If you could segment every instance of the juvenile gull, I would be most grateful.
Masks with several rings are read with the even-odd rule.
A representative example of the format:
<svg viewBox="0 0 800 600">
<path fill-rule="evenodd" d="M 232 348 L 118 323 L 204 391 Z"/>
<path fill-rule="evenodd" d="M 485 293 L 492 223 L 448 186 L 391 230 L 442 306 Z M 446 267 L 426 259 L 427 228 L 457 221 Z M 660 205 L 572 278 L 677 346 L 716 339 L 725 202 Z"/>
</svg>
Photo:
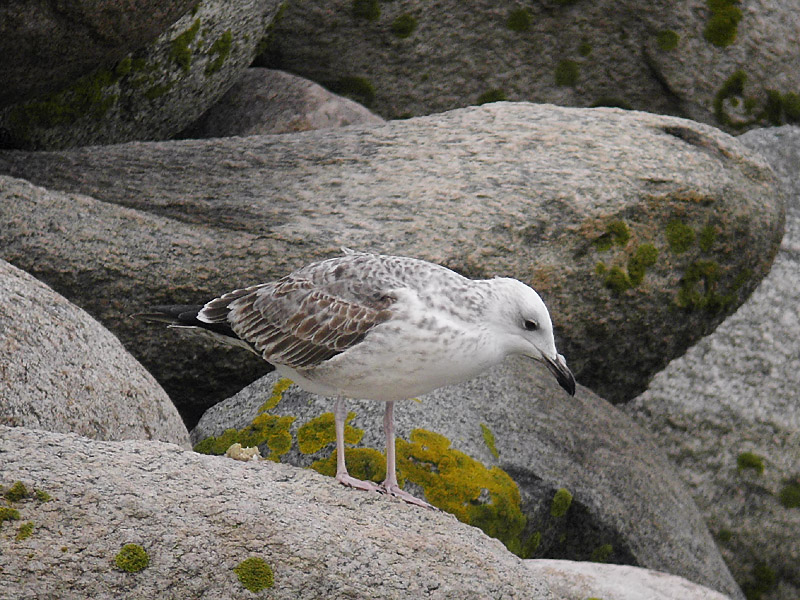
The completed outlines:
<svg viewBox="0 0 800 600">
<path fill-rule="evenodd" d="M 161 306 L 140 317 L 167 323 L 172 327 L 196 329 L 228 343 L 248 348 L 272 364 L 279 373 L 310 392 L 334 398 L 337 467 L 336 480 L 349 487 L 384 492 L 421 506 L 431 506 L 401 489 L 396 479 L 393 403 L 474 377 L 512 355 L 523 355 L 545 364 L 568 394 L 575 394 L 575 379 L 554 344 L 552 323 L 547 309 L 536 291 L 514 279 L 470 280 L 442 266 L 417 259 L 346 251 L 346 255 L 311 264 L 278 280 L 232 291 L 201 306 Z M 351 477 L 346 470 L 344 450 L 345 397 L 385 401 L 386 479 L 381 485 Z"/>
</svg>

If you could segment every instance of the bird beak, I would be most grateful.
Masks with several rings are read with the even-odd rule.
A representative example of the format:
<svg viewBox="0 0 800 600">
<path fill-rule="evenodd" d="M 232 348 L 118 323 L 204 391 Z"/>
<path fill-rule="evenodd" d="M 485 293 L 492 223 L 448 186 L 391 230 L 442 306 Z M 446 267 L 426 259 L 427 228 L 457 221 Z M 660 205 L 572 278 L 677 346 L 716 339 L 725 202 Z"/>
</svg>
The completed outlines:
<svg viewBox="0 0 800 600">
<path fill-rule="evenodd" d="M 542 354 L 542 360 L 550 371 L 555 377 L 562 388 L 573 397 L 575 394 L 576 384 L 573 374 L 567 366 L 564 357 L 558 353 L 554 360 Z"/>
</svg>

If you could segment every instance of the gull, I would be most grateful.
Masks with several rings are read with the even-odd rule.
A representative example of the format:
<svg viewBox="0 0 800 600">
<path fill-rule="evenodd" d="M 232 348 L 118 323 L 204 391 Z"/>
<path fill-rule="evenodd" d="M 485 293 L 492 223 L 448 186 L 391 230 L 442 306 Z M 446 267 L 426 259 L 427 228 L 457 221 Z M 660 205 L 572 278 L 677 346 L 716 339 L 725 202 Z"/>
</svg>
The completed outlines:
<svg viewBox="0 0 800 600">
<path fill-rule="evenodd" d="M 432 508 L 428 503 L 401 489 L 397 481 L 395 448 L 394 403 L 473 378 L 511 355 L 522 355 L 544 364 L 568 394 L 575 395 L 575 380 L 562 355 L 557 353 L 550 314 L 536 290 L 515 279 L 502 277 L 474 281 L 440 265 L 413 258 L 365 253 L 344 249 L 345 255 L 310 264 L 277 280 L 232 291 L 201 305 L 160 306 L 136 316 L 203 333 L 229 344 L 246 347 L 274 366 L 277 372 L 309 392 L 334 398 L 337 469 L 335 479 L 345 486 L 390 494 L 412 504 Z M 349 476 L 345 465 L 345 398 L 374 400 L 386 402 L 383 426 L 386 439 L 386 477 L 381 485 Z"/>
</svg>

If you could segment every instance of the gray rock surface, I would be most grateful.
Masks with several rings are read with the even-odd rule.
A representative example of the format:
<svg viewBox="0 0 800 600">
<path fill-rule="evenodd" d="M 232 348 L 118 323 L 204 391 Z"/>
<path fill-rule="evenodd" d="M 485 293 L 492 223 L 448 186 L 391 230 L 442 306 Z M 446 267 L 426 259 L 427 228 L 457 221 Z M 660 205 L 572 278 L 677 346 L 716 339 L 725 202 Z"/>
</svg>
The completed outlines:
<svg viewBox="0 0 800 600">
<path fill-rule="evenodd" d="M 581 383 L 614 402 L 628 400 L 642 391 L 651 376 L 736 309 L 768 271 L 783 232 L 784 205 L 775 176 L 762 159 L 719 130 L 680 119 L 612 109 L 579 110 L 522 103 L 502 103 L 377 126 L 344 128 L 273 136 L 129 144 L 52 153 L 0 152 L 0 171 L 52 188 L 94 196 L 98 212 L 115 210 L 110 202 L 149 212 L 149 217 L 128 213 L 127 231 L 110 239 L 95 239 L 102 256 L 81 247 L 88 234 L 65 203 L 1 203 L 0 215 L 9 226 L 0 231 L 3 257 L 50 282 L 55 288 L 84 307 L 124 299 L 133 312 L 148 304 L 198 302 L 238 286 L 261 282 L 338 251 L 340 246 L 420 257 L 438 262 L 474 277 L 513 276 L 532 285 L 543 297 L 553 314 L 559 345 Z M 156 350 L 152 329 L 123 330 L 99 308 L 96 313 L 173 394 L 184 394 L 200 372 L 204 385 L 233 376 L 216 371 L 199 371 L 190 357 L 178 356 L 167 365 L 161 357 L 174 354 L 174 342 L 165 331 Z M 114 288 L 115 295 L 73 285 L 75 275 L 58 262 L 78 260 L 86 277 Z M 136 224 L 154 219 L 178 236 L 161 240 Z M 60 231 L 56 244 L 47 224 L 54 220 L 69 234 L 69 255 Z M 211 244 L 192 246 L 182 235 Z"/>
<path fill-rule="evenodd" d="M 0 424 L 66 433 L 70 432 L 101 440 L 146 439 L 170 442 L 189 448 L 188 433 L 169 397 L 147 371 L 133 359 L 114 336 L 87 314 L 26 273 L 0 259 L 0 400 Z"/>
<path fill-rule="evenodd" d="M 0 453 L 4 457 L 0 482 L 6 491 L 16 480 L 23 483 L 32 496 L 11 504 L 21 519 L 0 524 L 0 560 L 4 597 L 26 600 L 53 596 L 61 599 L 120 598 L 228 599 L 262 597 L 278 599 L 387 599 L 391 598 L 472 599 L 494 598 L 553 599 L 544 581 L 498 542 L 444 513 L 409 506 L 391 498 L 349 490 L 313 472 L 270 462 L 247 463 L 195 454 L 168 444 L 141 441 L 99 442 L 77 436 L 0 427 Z M 273 586 L 256 595 L 246 590 L 234 569 L 250 557 L 263 560 L 272 570 Z M 138 544 L 147 554 L 150 562 L 142 572 L 125 572 L 116 566 L 116 556 L 126 544 Z M 16 540 L 21 523 L 33 523 L 32 533 L 26 539 Z M 49 493 L 51 501 L 41 502 L 32 490 Z"/>
<path fill-rule="evenodd" d="M 231 89 L 195 123 L 178 136 L 186 138 L 206 138 L 287 133 L 360 124 L 381 124 L 384 120 L 352 100 L 331 93 L 315 83 L 285 72 L 261 68 L 251 68 L 245 70 Z"/>
<path fill-rule="evenodd" d="M 199 0 L 194 7 L 151 43 L 122 58 L 116 63 L 93 72 L 73 82 L 60 92 L 0 110 L 0 127 L 3 131 L 5 147 L 36 149 L 51 149 L 139 140 L 168 139 L 194 121 L 233 85 L 242 71 L 248 67 L 255 55 L 258 40 L 278 9 L 279 0 L 244 0 L 233 3 L 222 0 Z"/>
<path fill-rule="evenodd" d="M 581 386 L 574 398 L 567 396 L 544 367 L 525 359 L 512 360 L 472 381 L 436 391 L 396 407 L 398 471 L 408 481 L 406 488 L 500 539 L 519 556 L 595 560 L 635 565 L 672 573 L 738 598 L 742 597 L 686 488 L 646 432 L 611 405 Z M 224 453 L 230 444 L 259 445 L 263 456 L 333 474 L 332 400 L 309 394 L 270 374 L 208 410 L 191 434 L 196 451 Z M 383 402 L 348 401 L 353 448 L 346 454 L 352 475 L 382 480 L 384 438 L 382 431 Z M 566 498 L 562 488 L 571 495 L 572 501 L 561 515 L 555 497 Z"/>
<path fill-rule="evenodd" d="M 547 580 L 554 595 L 561 600 L 585 600 L 590 597 L 605 600 L 727 600 L 728 596 L 690 582 L 682 578 L 656 571 L 628 566 L 557 560 L 531 560 L 526 563 L 531 570 Z"/>
<path fill-rule="evenodd" d="M 751 131 L 740 138 L 743 143 L 764 154 L 786 187 L 788 200 L 786 233 L 772 269 L 748 301 L 712 333 L 654 377 L 647 391 L 623 409 L 655 435 L 690 488 L 738 582 L 753 593 L 761 589 L 763 600 L 792 600 L 800 595 L 800 401 L 800 230 L 800 129 L 791 127 Z M 758 466 L 758 460 L 747 453 L 761 457 L 763 473 Z M 794 504 L 789 500 L 794 489 Z"/>
<path fill-rule="evenodd" d="M 121 4 L 118 0 L 75 0 L 68 2 L 55 3 L 42 0 L 14 0 L 0 3 L 0 80 L 4 83 L 0 92 L 0 106 L 27 100 L 41 94 L 56 91 L 63 85 L 103 65 L 108 66 L 156 38 L 193 5 L 194 0 L 131 0 Z"/>
<path fill-rule="evenodd" d="M 343 0 L 297 0 L 288 4 L 278 24 L 267 36 L 266 50 L 257 64 L 293 72 L 355 98 L 386 118 L 431 114 L 499 98 L 577 106 L 617 106 L 687 117 L 733 131 L 759 123 L 800 121 L 800 79 L 794 49 L 800 41 L 800 16 L 791 3 L 766 0 L 708 2 L 704 0 L 658 0 L 644 4 L 635 0 L 526 2 L 507 0 L 374 2 Z"/>
</svg>

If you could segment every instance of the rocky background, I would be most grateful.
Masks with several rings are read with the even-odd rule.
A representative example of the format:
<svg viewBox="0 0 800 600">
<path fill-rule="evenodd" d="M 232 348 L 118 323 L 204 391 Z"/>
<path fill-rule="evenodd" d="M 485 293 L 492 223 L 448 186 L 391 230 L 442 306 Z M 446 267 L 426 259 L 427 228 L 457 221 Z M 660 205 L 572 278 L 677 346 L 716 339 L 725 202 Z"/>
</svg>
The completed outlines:
<svg viewBox="0 0 800 600">
<path fill-rule="evenodd" d="M 800 591 L 800 132 L 799 17 L 794 6 L 774 0 L 720 0 L 641 3 L 574 0 L 515 1 L 305 0 L 74 2 L 58 4 L 24 0 L 0 6 L 0 390 L 0 597 L 348 598 L 797 599 Z M 153 304 L 202 302 L 231 289 L 271 279 L 312 260 L 337 255 L 341 246 L 426 258 L 473 277 L 513 276 L 537 288 L 551 310 L 559 345 L 581 384 L 573 400 L 534 364 L 512 360 L 474 380 L 401 404 L 397 409 L 399 474 L 404 485 L 443 510 L 437 513 L 339 486 L 332 481 L 332 404 L 276 377 L 264 361 L 129 318 Z M 353 474 L 380 480 L 383 466 L 380 404 L 350 401 L 347 459 Z"/>
</svg>

